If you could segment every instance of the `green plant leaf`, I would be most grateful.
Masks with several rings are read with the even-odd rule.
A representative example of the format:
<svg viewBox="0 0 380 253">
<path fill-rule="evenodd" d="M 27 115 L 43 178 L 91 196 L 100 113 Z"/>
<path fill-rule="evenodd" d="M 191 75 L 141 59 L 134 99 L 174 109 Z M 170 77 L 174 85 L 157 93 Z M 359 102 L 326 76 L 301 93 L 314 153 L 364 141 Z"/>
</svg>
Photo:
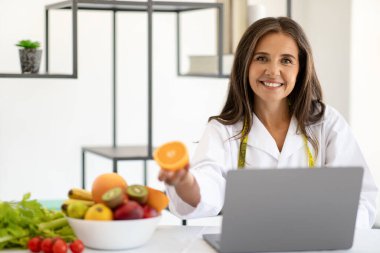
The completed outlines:
<svg viewBox="0 0 380 253">
<path fill-rule="evenodd" d="M 17 43 L 19 44 L 16 44 L 16 46 L 21 47 L 27 49 L 36 49 L 40 47 L 40 42 L 36 41 L 26 40 L 22 40 Z"/>
</svg>

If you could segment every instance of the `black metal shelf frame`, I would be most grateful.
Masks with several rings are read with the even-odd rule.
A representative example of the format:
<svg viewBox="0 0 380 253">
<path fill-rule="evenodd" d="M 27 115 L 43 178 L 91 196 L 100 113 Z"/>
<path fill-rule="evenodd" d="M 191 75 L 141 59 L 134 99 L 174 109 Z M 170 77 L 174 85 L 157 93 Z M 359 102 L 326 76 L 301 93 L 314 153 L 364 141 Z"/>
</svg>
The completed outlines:
<svg viewBox="0 0 380 253">
<path fill-rule="evenodd" d="M 147 184 L 147 161 L 152 160 L 153 154 L 152 131 L 152 72 L 153 63 L 152 58 L 152 28 L 153 30 L 152 18 L 153 12 L 167 12 L 176 13 L 177 49 L 177 74 L 181 76 L 187 76 L 180 73 L 180 14 L 184 12 L 215 8 L 218 13 L 218 39 L 217 50 L 219 58 L 219 73 L 222 73 L 223 23 L 223 5 L 219 3 L 181 2 L 175 2 L 155 1 L 149 0 L 145 2 L 121 1 L 97 0 L 69 0 L 45 6 L 46 46 L 46 62 L 48 63 L 49 52 L 49 39 L 48 35 L 49 21 L 49 11 L 53 9 L 71 9 L 73 19 L 73 64 L 74 74 L 77 75 L 77 33 L 78 11 L 83 10 L 107 10 L 113 12 L 112 35 L 113 55 L 112 106 L 112 146 L 94 147 L 82 147 L 82 188 L 86 187 L 86 180 L 85 160 L 87 152 L 112 160 L 113 164 L 113 173 L 118 171 L 117 162 L 125 160 L 142 160 L 144 163 L 144 184 Z M 147 68 L 148 74 L 148 125 L 147 146 L 129 146 L 125 147 L 117 145 L 117 103 L 116 90 L 117 86 L 116 73 L 116 58 L 117 54 L 116 39 L 116 13 L 120 11 L 135 11 L 147 12 L 148 24 L 147 23 L 148 43 L 148 64 Z M 221 75 L 200 75 L 203 77 L 227 77 Z M 46 65 L 46 71 L 48 71 L 48 64 Z"/>
<path fill-rule="evenodd" d="M 73 78 L 73 79 L 77 78 L 77 76 L 72 74 L 47 74 L 49 73 L 41 74 L 24 74 L 6 73 L 0 73 L 0 78 L 47 78 L 56 78 L 54 79 L 63 78 Z"/>
<path fill-rule="evenodd" d="M 76 0 L 72 0 L 74 1 L 70 1 L 69 5 L 72 10 L 72 45 L 73 51 L 72 68 L 73 66 L 72 74 L 73 78 L 77 78 L 78 76 L 78 29 L 77 23 L 78 21 L 78 4 Z M 49 13 L 50 9 L 57 9 L 53 7 L 55 5 L 48 5 L 46 6 L 45 7 L 45 64 L 45 69 L 46 73 L 49 73 Z"/>
</svg>

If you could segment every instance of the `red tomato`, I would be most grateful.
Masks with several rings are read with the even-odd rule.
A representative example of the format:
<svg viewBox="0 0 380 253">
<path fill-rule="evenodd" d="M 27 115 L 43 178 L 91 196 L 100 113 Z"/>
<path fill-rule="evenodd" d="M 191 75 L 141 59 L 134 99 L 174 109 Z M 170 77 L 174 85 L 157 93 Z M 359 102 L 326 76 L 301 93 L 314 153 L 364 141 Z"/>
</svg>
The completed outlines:
<svg viewBox="0 0 380 253">
<path fill-rule="evenodd" d="M 50 238 L 47 238 L 43 239 L 43 240 L 41 244 L 41 250 L 45 253 L 53 253 L 53 248 L 52 250 L 53 244 L 53 240 Z"/>
<path fill-rule="evenodd" d="M 31 238 L 28 242 L 28 249 L 32 252 L 40 252 L 41 248 L 41 246 L 42 238 L 40 237 L 35 237 Z"/>
<path fill-rule="evenodd" d="M 72 252 L 75 253 L 80 253 L 84 250 L 84 246 L 81 240 L 78 239 L 74 241 L 69 245 L 71 246 L 69 246 Z"/>
<path fill-rule="evenodd" d="M 53 249 L 53 253 L 66 253 L 68 249 L 68 247 L 65 241 L 61 239 L 56 239 L 54 243 L 52 249 Z"/>
</svg>

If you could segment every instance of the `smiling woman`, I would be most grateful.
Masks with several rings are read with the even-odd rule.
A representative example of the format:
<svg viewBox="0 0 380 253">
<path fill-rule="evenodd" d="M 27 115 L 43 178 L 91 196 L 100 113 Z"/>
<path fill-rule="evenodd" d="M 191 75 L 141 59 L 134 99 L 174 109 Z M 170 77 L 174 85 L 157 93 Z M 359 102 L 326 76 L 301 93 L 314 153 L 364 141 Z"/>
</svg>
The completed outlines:
<svg viewBox="0 0 380 253">
<path fill-rule="evenodd" d="M 184 167 L 174 173 L 161 170 L 159 178 L 167 184 L 167 192 L 171 200 L 169 207 L 172 212 L 183 218 L 203 217 L 217 215 L 223 207 L 227 171 L 247 167 L 258 169 L 274 168 L 362 166 L 365 170 L 358 210 L 357 227 L 370 228 L 375 221 L 377 188 L 359 147 L 347 123 L 337 111 L 322 101 L 322 90 L 315 69 L 310 45 L 302 28 L 290 18 L 282 17 L 279 18 L 266 18 L 256 21 L 247 29 L 238 45 L 230 78 L 229 89 L 224 107 L 219 115 L 211 117 L 191 163 L 189 172 Z"/>
</svg>

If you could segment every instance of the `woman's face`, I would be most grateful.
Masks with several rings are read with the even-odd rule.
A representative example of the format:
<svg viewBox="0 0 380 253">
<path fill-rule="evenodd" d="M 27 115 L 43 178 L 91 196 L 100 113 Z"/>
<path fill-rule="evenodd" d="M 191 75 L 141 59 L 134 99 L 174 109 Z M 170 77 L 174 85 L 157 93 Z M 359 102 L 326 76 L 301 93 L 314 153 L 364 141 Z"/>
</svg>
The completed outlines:
<svg viewBox="0 0 380 253">
<path fill-rule="evenodd" d="M 269 33 L 261 38 L 258 42 L 254 51 L 254 56 L 249 68 L 249 81 L 257 102 L 279 102 L 286 99 L 294 88 L 298 72 L 299 72 L 299 60 L 298 56 L 299 50 L 297 45 L 293 38 L 283 33 Z"/>
</svg>

